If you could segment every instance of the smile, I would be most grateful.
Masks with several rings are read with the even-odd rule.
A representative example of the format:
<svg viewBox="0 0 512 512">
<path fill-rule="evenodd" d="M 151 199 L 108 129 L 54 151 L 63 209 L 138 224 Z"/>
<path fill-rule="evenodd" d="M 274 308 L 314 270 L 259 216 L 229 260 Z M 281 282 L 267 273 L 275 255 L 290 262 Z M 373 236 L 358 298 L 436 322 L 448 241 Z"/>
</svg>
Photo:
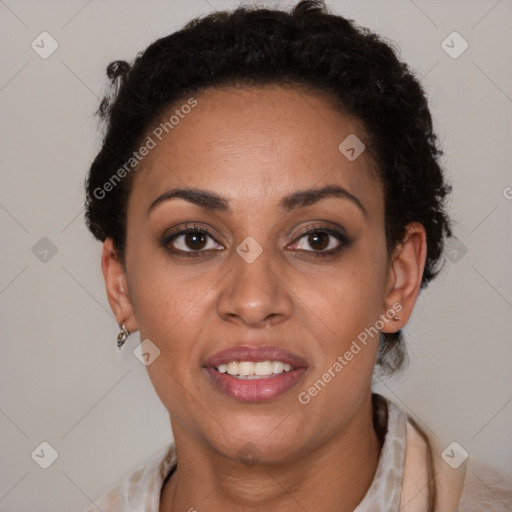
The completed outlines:
<svg viewBox="0 0 512 512">
<path fill-rule="evenodd" d="M 306 362 L 298 356 L 278 347 L 249 347 L 245 346 L 231 348 L 217 353 L 207 361 L 204 367 L 214 388 L 236 400 L 248 402 L 261 402 L 275 399 L 297 385 L 305 373 L 307 366 Z"/>
</svg>

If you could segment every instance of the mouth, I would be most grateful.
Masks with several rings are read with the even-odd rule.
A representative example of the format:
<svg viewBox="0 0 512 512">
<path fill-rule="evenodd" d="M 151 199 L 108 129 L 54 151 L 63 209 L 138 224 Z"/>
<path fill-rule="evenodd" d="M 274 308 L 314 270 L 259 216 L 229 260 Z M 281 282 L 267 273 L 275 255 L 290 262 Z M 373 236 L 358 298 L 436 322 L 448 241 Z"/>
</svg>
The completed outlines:
<svg viewBox="0 0 512 512">
<path fill-rule="evenodd" d="M 213 386 L 219 391 L 237 400 L 247 402 L 261 402 L 274 399 L 295 387 L 304 375 L 308 366 L 306 361 L 299 356 L 281 348 L 270 346 L 254 347 L 244 346 L 230 348 L 216 353 L 206 361 L 203 367 L 207 373 Z"/>
</svg>

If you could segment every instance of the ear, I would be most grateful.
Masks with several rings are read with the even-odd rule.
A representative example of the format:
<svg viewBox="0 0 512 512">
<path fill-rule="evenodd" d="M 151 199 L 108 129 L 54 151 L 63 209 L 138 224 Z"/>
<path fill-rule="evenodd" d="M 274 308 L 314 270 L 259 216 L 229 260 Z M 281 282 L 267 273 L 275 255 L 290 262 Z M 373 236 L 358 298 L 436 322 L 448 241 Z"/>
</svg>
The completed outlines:
<svg viewBox="0 0 512 512">
<path fill-rule="evenodd" d="M 137 328 L 134 312 L 129 293 L 125 271 L 122 262 L 121 262 L 115 249 L 111 238 L 107 238 L 104 243 L 101 260 L 101 265 L 109 303 L 112 310 L 120 327 L 124 323 L 130 333 L 135 332 Z"/>
<path fill-rule="evenodd" d="M 420 223 L 414 222 L 406 225 L 406 236 L 393 252 L 388 273 L 388 278 L 385 301 L 386 310 L 396 311 L 396 316 L 401 319 L 388 321 L 381 331 L 390 333 L 396 332 L 404 327 L 410 317 L 420 289 L 426 257 L 427 246 L 425 229 Z M 401 304 L 401 309 L 397 308 L 397 304 Z"/>
</svg>

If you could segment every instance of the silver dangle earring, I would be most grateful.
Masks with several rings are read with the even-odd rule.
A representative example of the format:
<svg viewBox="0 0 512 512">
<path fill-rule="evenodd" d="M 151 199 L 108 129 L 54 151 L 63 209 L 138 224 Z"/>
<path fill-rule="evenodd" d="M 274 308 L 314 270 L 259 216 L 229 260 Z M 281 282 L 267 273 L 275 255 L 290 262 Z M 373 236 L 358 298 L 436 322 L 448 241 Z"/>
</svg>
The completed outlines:
<svg viewBox="0 0 512 512">
<path fill-rule="evenodd" d="M 127 330 L 126 325 L 123 323 L 121 330 L 117 337 L 117 345 L 118 349 L 122 349 L 121 348 L 126 341 L 128 337 L 131 333 Z"/>
</svg>

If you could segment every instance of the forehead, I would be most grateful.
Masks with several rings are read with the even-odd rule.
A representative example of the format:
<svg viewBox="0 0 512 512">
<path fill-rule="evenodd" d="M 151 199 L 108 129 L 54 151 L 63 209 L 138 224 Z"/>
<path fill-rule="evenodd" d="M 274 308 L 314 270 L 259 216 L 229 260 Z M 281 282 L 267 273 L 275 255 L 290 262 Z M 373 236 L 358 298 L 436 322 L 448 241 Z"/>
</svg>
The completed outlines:
<svg viewBox="0 0 512 512">
<path fill-rule="evenodd" d="M 234 87 L 219 89 L 208 89 L 193 97 L 198 102 L 193 108 L 180 109 L 189 99 L 178 102 L 162 115 L 160 127 L 167 126 L 167 130 L 154 131 L 154 126 L 148 132 L 155 144 L 134 176 L 131 197 L 135 194 L 141 202 L 148 204 L 167 189 L 174 187 L 199 187 L 217 191 L 234 203 L 268 198 L 274 193 L 281 195 L 300 189 L 327 184 L 337 183 L 362 197 L 379 194 L 380 186 L 375 176 L 373 161 L 365 150 L 354 160 L 347 158 L 347 154 L 340 150 L 340 144 L 345 140 L 367 141 L 362 123 L 352 116 L 340 113 L 327 96 L 300 88 L 273 85 L 262 87 Z M 172 117 L 173 123 L 164 124 Z"/>
</svg>

